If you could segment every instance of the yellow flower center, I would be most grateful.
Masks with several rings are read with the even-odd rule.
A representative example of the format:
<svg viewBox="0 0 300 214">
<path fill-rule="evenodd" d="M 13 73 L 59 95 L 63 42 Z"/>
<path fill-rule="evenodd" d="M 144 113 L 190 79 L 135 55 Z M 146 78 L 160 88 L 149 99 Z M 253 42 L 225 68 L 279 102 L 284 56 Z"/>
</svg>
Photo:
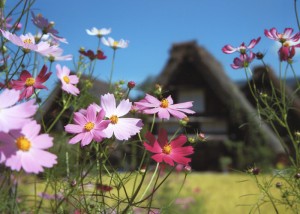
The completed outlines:
<svg viewBox="0 0 300 214">
<path fill-rule="evenodd" d="M 109 118 L 112 124 L 116 124 L 118 121 L 118 117 L 115 115 L 113 115 Z"/>
<path fill-rule="evenodd" d="M 23 42 L 27 44 L 33 44 L 32 40 L 28 38 L 26 39 L 24 39 Z"/>
<path fill-rule="evenodd" d="M 64 76 L 63 79 L 65 82 L 65 83 L 69 84 L 70 80 L 68 76 Z"/>
<path fill-rule="evenodd" d="M 161 105 L 159 105 L 163 108 L 167 108 L 169 105 L 169 103 L 167 99 L 162 99 L 161 101 Z"/>
<path fill-rule="evenodd" d="M 91 131 L 94 127 L 95 124 L 91 122 L 87 122 L 89 123 L 86 123 L 84 127 L 86 131 Z"/>
<path fill-rule="evenodd" d="M 163 147 L 163 151 L 161 151 L 165 154 L 170 154 L 172 150 L 172 149 L 171 145 L 168 144 Z"/>
<path fill-rule="evenodd" d="M 113 47 L 115 47 L 115 49 L 118 45 L 118 41 L 114 41 L 113 43 Z"/>
<path fill-rule="evenodd" d="M 285 47 L 289 47 L 289 45 L 290 47 L 289 42 L 284 42 L 283 45 Z"/>
<path fill-rule="evenodd" d="M 27 78 L 25 82 L 25 85 L 28 86 L 33 86 L 35 82 L 35 79 L 32 77 L 28 78 Z"/>
<path fill-rule="evenodd" d="M 30 149 L 31 145 L 31 143 L 26 137 L 22 136 L 16 139 L 16 144 L 19 150 L 26 151 L 28 151 Z"/>
</svg>

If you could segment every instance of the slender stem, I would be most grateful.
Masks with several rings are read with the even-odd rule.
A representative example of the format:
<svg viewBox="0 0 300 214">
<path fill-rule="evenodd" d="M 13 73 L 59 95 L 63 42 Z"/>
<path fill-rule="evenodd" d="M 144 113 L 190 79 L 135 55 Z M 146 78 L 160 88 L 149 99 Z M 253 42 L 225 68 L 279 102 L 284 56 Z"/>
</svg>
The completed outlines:
<svg viewBox="0 0 300 214">
<path fill-rule="evenodd" d="M 294 0 L 294 9 L 297 23 L 298 29 L 300 32 L 300 26 L 298 14 L 297 9 L 297 2 L 296 4 L 297 0 Z"/>
<path fill-rule="evenodd" d="M 116 49 L 113 49 L 113 55 L 111 69 L 109 83 L 109 89 L 111 92 L 112 88 L 112 80 L 114 69 L 114 64 L 116 52 Z"/>
<path fill-rule="evenodd" d="M 140 198 L 139 200 L 142 200 L 146 193 L 149 189 L 152 184 L 153 180 L 157 173 L 159 166 L 159 161 L 156 166 L 155 170 L 150 180 L 150 181 L 147 186 L 144 192 Z"/>
</svg>

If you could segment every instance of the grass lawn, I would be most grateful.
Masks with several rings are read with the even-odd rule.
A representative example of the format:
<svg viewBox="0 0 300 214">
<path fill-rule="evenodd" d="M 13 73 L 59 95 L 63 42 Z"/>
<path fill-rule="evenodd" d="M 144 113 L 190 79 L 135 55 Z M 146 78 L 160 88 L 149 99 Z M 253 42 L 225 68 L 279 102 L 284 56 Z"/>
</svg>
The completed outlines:
<svg viewBox="0 0 300 214">
<path fill-rule="evenodd" d="M 159 190 L 154 198 L 153 205 L 159 207 L 163 207 L 163 213 L 182 214 L 208 213 L 209 214 L 233 214 L 256 213 L 271 214 L 276 213 L 270 203 L 263 203 L 259 211 L 255 205 L 258 201 L 262 203 L 264 199 L 258 189 L 253 178 L 249 175 L 242 173 L 231 173 L 227 174 L 213 173 L 200 173 L 194 172 L 188 175 L 183 188 L 179 195 L 177 194 L 184 179 L 184 174 L 174 172 Z M 275 187 L 276 179 L 270 187 L 272 194 L 280 199 L 280 193 L 279 189 Z M 33 190 L 32 182 L 31 185 L 25 185 L 24 191 L 28 193 Z M 266 181 L 270 176 L 262 174 L 258 176 L 260 181 Z M 277 207 L 279 213 L 289 213 L 282 207 Z M 130 181 L 125 188 L 130 192 L 133 184 Z M 146 177 L 145 187 L 149 183 L 150 177 Z M 42 186 L 38 187 L 38 191 L 42 190 L 44 185 L 40 183 Z M 173 200 L 175 202 L 169 206 L 169 202 Z"/>
</svg>

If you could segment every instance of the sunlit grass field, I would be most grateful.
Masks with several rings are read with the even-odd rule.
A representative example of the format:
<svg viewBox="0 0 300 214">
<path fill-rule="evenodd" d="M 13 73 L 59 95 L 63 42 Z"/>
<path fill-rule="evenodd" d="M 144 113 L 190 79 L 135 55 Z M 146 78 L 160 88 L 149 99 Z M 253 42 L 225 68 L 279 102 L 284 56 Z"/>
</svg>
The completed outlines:
<svg viewBox="0 0 300 214">
<path fill-rule="evenodd" d="M 162 207 L 162 213 L 176 213 L 193 214 L 198 213 L 219 214 L 230 214 L 235 213 L 239 214 L 250 213 L 256 213 L 271 214 L 276 213 L 270 202 L 264 202 L 265 198 L 263 194 L 258 189 L 254 178 L 248 174 L 244 173 L 230 173 L 226 174 L 216 173 L 200 173 L 194 172 L 188 175 L 183 187 L 179 194 L 180 187 L 184 179 L 184 173 L 178 173 L 174 172 L 158 191 L 154 198 L 153 205 L 155 207 Z M 272 181 L 272 185 L 267 182 L 271 176 L 261 174 L 257 178 L 268 186 L 269 186 L 271 194 L 276 197 L 281 197 L 281 194 L 279 190 L 275 185 L 276 180 Z M 32 192 L 34 188 L 31 181 L 26 184 L 22 191 L 27 193 Z M 277 206 L 278 212 L 281 213 L 288 213 L 284 207 Z M 132 188 L 133 184 L 129 182 L 125 185 L 129 193 Z M 37 186 L 37 192 L 42 191 L 44 185 L 40 182 Z M 149 183 L 150 177 L 147 177 L 144 188 Z M 108 178 L 103 179 L 108 182 Z M 111 194 L 115 194 L 114 189 Z M 258 207 L 256 204 L 262 204 Z"/>
</svg>

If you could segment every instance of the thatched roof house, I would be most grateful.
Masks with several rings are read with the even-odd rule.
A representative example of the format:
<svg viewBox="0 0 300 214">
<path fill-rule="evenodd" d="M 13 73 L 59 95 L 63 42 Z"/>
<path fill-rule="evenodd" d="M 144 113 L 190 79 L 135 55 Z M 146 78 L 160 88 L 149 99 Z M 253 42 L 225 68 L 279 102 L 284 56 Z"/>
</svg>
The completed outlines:
<svg viewBox="0 0 300 214">
<path fill-rule="evenodd" d="M 206 134 L 211 141 L 217 142 L 216 145 L 219 149 L 213 151 L 205 150 L 208 148 L 200 148 L 194 162 L 194 168 L 204 169 L 200 164 L 204 165 L 211 161 L 217 161 L 208 158 L 201 160 L 196 159 L 202 156 L 206 156 L 210 154 L 214 158 L 220 158 L 220 156 L 231 156 L 229 147 L 235 147 L 231 143 L 228 147 L 228 141 L 233 142 L 238 142 L 243 141 L 244 145 L 255 146 L 255 142 L 259 141 L 265 144 L 271 150 L 273 154 L 280 154 L 284 152 L 279 140 L 265 123 L 258 118 L 256 109 L 252 105 L 237 86 L 226 74 L 220 63 L 203 47 L 199 46 L 195 41 L 177 44 L 174 44 L 170 52 L 170 57 L 156 81 L 159 84 L 163 85 L 164 89 L 174 98 L 175 102 L 180 102 L 194 100 L 194 109 L 197 113 L 194 115 L 190 116 L 191 125 L 193 130 L 197 129 Z M 173 121 L 169 121 L 171 127 Z M 225 149 L 228 151 L 226 155 Z"/>
</svg>

